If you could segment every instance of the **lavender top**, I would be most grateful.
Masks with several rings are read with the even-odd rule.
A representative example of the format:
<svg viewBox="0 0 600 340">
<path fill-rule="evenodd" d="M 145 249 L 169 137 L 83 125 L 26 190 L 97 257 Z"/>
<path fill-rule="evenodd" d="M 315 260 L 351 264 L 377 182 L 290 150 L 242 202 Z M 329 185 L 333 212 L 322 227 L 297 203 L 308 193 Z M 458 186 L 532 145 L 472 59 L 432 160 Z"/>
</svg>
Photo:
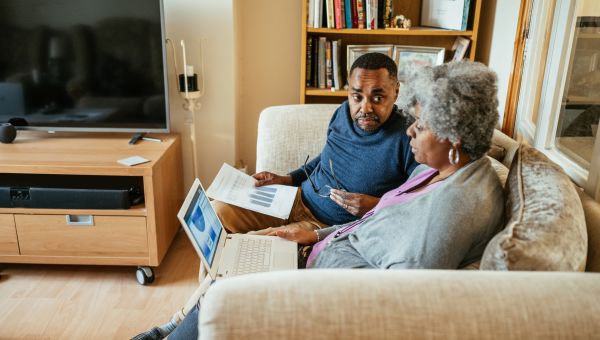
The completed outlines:
<svg viewBox="0 0 600 340">
<path fill-rule="evenodd" d="M 439 182 L 429 185 L 422 190 L 415 192 L 406 192 L 411 190 L 437 174 L 439 172 L 434 169 L 429 169 L 420 173 L 407 181 L 399 187 L 384 194 L 377 205 L 360 219 L 349 224 L 345 225 L 339 227 L 336 232 L 330 234 L 321 241 L 315 244 L 311 252 L 307 261 L 307 267 L 311 267 L 321 251 L 330 243 L 332 239 L 351 233 L 367 219 L 382 209 L 392 205 L 402 204 L 430 191 L 442 182 Z"/>
</svg>

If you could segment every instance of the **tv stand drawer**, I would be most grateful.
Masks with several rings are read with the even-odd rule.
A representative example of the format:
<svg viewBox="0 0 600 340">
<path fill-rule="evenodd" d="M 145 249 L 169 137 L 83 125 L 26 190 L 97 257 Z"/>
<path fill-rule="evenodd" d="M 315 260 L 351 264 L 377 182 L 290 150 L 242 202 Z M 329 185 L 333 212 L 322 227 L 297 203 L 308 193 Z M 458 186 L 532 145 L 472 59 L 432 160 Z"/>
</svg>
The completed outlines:
<svg viewBox="0 0 600 340">
<path fill-rule="evenodd" d="M 0 254 L 5 255 L 19 255 L 19 250 L 16 231 L 15 229 L 14 218 L 12 214 L 0 214 Z"/>
<path fill-rule="evenodd" d="M 138 257 L 148 257 L 148 245 L 146 227 L 146 218 L 138 216 L 105 216 L 83 215 L 26 215 L 14 214 L 15 222 L 21 255 L 56 256 Z"/>
</svg>

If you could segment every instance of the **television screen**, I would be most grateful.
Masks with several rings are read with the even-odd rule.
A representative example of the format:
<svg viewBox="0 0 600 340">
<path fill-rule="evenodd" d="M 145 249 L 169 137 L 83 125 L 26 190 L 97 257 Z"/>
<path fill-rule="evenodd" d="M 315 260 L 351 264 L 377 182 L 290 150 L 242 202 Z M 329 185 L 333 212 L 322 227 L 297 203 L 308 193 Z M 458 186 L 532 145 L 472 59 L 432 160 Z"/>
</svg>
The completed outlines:
<svg viewBox="0 0 600 340">
<path fill-rule="evenodd" d="M 0 0 L 0 122 L 10 122 L 21 128 L 57 131 L 69 130 L 83 131 L 168 132 L 169 124 L 166 78 L 166 63 L 161 0 Z"/>
</svg>

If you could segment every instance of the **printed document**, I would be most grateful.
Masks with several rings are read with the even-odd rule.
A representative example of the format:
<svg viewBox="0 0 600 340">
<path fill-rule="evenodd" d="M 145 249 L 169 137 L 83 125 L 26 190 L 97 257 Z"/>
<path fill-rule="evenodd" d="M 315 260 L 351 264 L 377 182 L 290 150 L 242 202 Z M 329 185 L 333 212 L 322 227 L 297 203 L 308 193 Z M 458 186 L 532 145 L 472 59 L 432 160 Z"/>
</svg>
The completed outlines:
<svg viewBox="0 0 600 340">
<path fill-rule="evenodd" d="M 225 163 L 208 189 L 207 194 L 210 198 L 240 207 L 261 213 L 283 219 L 288 218 L 292 208 L 298 188 L 296 187 L 281 185 L 270 185 L 258 187 L 254 186 L 256 181 L 253 177 L 246 174 Z"/>
</svg>

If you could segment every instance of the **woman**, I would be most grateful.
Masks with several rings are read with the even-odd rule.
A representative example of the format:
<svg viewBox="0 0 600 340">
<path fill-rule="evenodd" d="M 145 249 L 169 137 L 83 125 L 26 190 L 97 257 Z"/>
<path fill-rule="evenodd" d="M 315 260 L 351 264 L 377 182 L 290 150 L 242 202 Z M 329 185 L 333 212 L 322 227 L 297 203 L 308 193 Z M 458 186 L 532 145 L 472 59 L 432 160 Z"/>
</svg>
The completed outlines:
<svg viewBox="0 0 600 340">
<path fill-rule="evenodd" d="M 497 118 L 496 75 L 481 63 L 460 62 L 419 69 L 410 73 L 401 92 L 399 106 L 415 120 L 406 132 L 411 138 L 411 146 L 416 160 L 422 164 L 405 184 L 385 194 L 374 208 L 357 221 L 342 225 L 316 230 L 293 226 L 277 227 L 269 233 L 306 245 L 314 245 L 307 262 L 308 268 L 457 268 L 477 260 L 500 224 L 503 207 L 502 189 L 498 178 L 485 154 L 489 148 Z M 194 308 L 168 339 L 183 339 L 197 331 L 198 308 Z M 353 197 L 343 191 L 332 190 L 331 199 L 341 206 L 346 206 Z"/>
</svg>

